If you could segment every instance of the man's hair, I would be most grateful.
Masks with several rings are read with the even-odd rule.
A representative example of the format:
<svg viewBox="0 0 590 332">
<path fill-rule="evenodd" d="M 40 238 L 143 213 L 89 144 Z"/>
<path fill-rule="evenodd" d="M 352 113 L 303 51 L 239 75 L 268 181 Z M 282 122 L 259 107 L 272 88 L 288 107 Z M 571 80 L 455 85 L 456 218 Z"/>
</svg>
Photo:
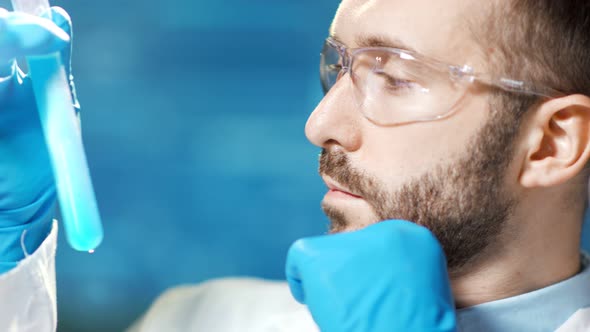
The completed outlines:
<svg viewBox="0 0 590 332">
<path fill-rule="evenodd" d="M 584 0 L 508 0 L 501 4 L 494 4 L 490 11 L 491 15 L 484 26 L 484 32 L 488 39 L 486 47 L 496 49 L 499 53 L 491 61 L 500 63 L 492 63 L 493 70 L 501 70 L 505 74 L 537 84 L 547 85 L 568 94 L 579 93 L 590 95 L 590 1 Z"/>
<path fill-rule="evenodd" d="M 479 17 L 479 22 L 471 21 L 471 28 L 488 58 L 491 73 L 533 83 L 537 86 L 547 86 L 567 94 L 582 94 L 590 96 L 590 0 L 501 0 L 491 2 L 490 8 L 486 12 L 486 18 Z M 517 118 L 533 106 L 537 98 L 500 93 L 501 99 L 499 107 L 518 112 Z"/>
<path fill-rule="evenodd" d="M 487 10 L 483 11 L 485 16 L 470 21 L 470 28 L 488 61 L 490 74 L 528 82 L 538 87 L 544 86 L 552 88 L 566 94 L 582 94 L 590 97 L 590 0 L 492 0 Z M 491 94 L 490 101 L 492 116 L 507 117 L 505 123 L 512 123 L 503 129 L 508 136 L 516 137 L 526 112 L 535 108 L 542 99 L 535 96 L 507 92 L 496 88 Z M 588 197 L 587 182 L 590 177 L 590 162 L 583 173 L 583 181 L 564 199 L 567 204 L 579 201 L 579 197 Z"/>
</svg>

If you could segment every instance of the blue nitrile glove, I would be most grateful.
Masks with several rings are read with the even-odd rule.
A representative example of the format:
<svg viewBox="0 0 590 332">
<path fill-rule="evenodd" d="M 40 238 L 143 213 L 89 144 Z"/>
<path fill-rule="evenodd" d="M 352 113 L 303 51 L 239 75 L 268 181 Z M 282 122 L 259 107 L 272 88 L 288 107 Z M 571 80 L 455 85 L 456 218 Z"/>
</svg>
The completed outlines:
<svg viewBox="0 0 590 332">
<path fill-rule="evenodd" d="M 46 54 L 61 51 L 63 61 L 69 69 L 71 43 L 70 42 L 71 22 L 66 12 L 60 8 L 52 8 L 52 21 L 25 14 L 10 12 L 0 8 L 0 274 L 14 267 L 26 255 L 21 244 L 21 237 L 28 254 L 34 252 L 48 235 L 50 231 L 55 210 L 56 192 L 50 161 L 38 114 L 30 79 L 19 70 L 14 59 L 18 57 Z"/>
<path fill-rule="evenodd" d="M 315 321 L 323 332 L 370 332 L 415 331 L 447 332 L 456 330 L 455 310 L 448 277 L 445 257 L 437 240 L 427 229 L 406 221 L 393 220 L 375 224 L 358 231 L 303 239 L 297 241 L 290 248 L 287 259 L 286 274 L 293 295 L 298 301 L 307 305 Z"/>
</svg>

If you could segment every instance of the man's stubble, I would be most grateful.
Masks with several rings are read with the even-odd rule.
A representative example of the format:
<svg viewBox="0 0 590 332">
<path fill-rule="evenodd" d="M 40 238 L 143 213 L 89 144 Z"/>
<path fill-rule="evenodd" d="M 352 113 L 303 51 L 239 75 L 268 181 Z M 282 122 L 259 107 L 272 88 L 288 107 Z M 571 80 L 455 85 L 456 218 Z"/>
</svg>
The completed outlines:
<svg viewBox="0 0 590 332">
<path fill-rule="evenodd" d="M 320 173 L 329 176 L 362 197 L 369 203 L 378 219 L 372 222 L 396 219 L 412 221 L 429 229 L 440 242 L 446 255 L 450 274 L 459 274 L 476 260 L 496 249 L 500 235 L 507 226 L 507 222 L 516 203 L 515 198 L 506 190 L 504 182 L 506 172 L 512 158 L 514 142 L 519 122 L 514 115 L 506 112 L 492 112 L 490 118 L 477 133 L 461 157 L 451 164 L 439 165 L 425 174 L 410 180 L 398 188 L 385 188 L 378 178 L 370 176 L 364 171 L 355 169 L 344 152 L 337 150 L 323 150 L 320 159 Z M 352 224 L 345 213 L 333 206 L 322 204 L 325 213 L 331 219 L 331 233 L 351 230 Z"/>
</svg>

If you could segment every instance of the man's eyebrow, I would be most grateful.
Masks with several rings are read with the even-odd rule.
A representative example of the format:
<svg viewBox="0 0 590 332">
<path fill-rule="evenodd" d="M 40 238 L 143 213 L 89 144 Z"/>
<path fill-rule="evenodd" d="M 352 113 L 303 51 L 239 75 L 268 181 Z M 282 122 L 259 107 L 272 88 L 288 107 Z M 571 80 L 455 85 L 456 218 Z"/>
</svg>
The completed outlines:
<svg viewBox="0 0 590 332">
<path fill-rule="evenodd" d="M 411 47 L 402 41 L 396 38 L 391 38 L 381 35 L 359 35 L 355 40 L 357 47 L 384 47 L 400 49 L 410 51 L 414 53 L 419 53 Z"/>
<path fill-rule="evenodd" d="M 394 39 L 381 35 L 359 35 L 355 40 L 355 47 L 361 48 L 370 47 L 383 47 L 394 48 L 409 51 L 415 53 L 420 53 L 416 51 L 416 50 L 400 40 L 395 38 Z M 345 45 L 342 41 L 337 35 L 333 35 L 331 38 L 340 43 Z"/>
</svg>

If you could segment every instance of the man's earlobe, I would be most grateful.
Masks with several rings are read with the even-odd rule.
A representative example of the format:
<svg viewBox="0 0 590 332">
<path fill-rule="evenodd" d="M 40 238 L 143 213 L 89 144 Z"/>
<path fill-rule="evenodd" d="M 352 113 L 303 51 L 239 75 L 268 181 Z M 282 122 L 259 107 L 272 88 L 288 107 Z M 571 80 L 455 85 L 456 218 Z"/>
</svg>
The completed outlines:
<svg viewBox="0 0 590 332">
<path fill-rule="evenodd" d="M 526 143 L 528 151 L 521 172 L 519 182 L 525 187 L 547 187 L 561 184 L 573 178 L 582 171 L 590 158 L 590 98 L 583 95 L 572 95 L 551 100 L 540 105 L 536 113 L 530 118 L 532 122 Z"/>
</svg>

